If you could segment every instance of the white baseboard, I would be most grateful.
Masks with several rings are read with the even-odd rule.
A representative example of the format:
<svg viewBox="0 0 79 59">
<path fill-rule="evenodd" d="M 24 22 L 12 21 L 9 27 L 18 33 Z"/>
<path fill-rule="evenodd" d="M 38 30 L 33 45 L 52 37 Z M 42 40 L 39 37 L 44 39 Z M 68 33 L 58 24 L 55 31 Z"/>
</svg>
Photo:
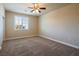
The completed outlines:
<svg viewBox="0 0 79 59">
<path fill-rule="evenodd" d="M 41 37 L 52 40 L 53 41 L 55 41 L 60 43 L 74 48 L 79 49 L 79 46 L 74 45 L 69 43 L 63 42 L 52 38 L 44 35 L 38 35 Z M 39 36 L 37 35 L 32 35 L 30 36 L 25 36 L 19 37 L 9 38 L 5 40 L 17 39 L 22 38 L 30 37 Z M 0 51 L 2 49 L 0 46 Z"/>
<path fill-rule="evenodd" d="M 38 36 L 36 35 L 33 35 L 29 36 L 24 36 L 20 37 L 8 38 L 3 41 L 8 40 L 17 39 L 22 38 L 31 37 Z"/>
<path fill-rule="evenodd" d="M 57 40 L 50 37 L 49 37 L 42 35 L 38 35 L 41 37 L 52 40 L 53 41 L 66 45 L 74 48 L 79 49 L 79 46 L 78 46 L 68 43 Z"/>
</svg>

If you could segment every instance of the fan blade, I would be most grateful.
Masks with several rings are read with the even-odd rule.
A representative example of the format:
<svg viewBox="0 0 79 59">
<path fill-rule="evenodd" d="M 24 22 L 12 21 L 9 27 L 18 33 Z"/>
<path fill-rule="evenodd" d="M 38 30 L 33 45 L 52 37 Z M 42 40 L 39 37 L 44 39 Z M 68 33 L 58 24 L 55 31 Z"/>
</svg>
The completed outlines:
<svg viewBox="0 0 79 59">
<path fill-rule="evenodd" d="M 41 7 L 39 8 L 45 10 L 47 8 L 43 7 Z"/>
<path fill-rule="evenodd" d="M 41 11 L 38 12 L 41 13 Z"/>
<path fill-rule="evenodd" d="M 32 13 L 34 10 L 31 10 Z"/>
<path fill-rule="evenodd" d="M 33 7 L 29 7 L 27 8 L 33 9 Z"/>
</svg>

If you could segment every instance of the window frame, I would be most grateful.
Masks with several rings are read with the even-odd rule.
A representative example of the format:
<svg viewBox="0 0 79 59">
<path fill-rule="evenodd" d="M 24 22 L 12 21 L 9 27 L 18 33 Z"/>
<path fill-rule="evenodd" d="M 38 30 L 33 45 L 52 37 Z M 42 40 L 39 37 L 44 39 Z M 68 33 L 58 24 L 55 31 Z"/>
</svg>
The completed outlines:
<svg viewBox="0 0 79 59">
<path fill-rule="evenodd" d="M 29 29 L 29 25 L 29 20 L 27 16 L 17 16 L 18 15 L 14 16 L 14 29 L 17 31 L 24 31 Z M 18 18 L 19 17 L 23 18 L 21 19 L 22 26 L 23 28 L 23 21 L 27 20 L 25 21 L 28 21 L 26 23 L 28 23 L 28 24 L 26 24 L 26 25 L 25 29 L 21 28 L 22 29 L 16 29 L 16 17 Z M 24 17 L 26 19 L 23 20 Z M 26 29 L 26 27 L 27 27 L 27 28 Z"/>
</svg>

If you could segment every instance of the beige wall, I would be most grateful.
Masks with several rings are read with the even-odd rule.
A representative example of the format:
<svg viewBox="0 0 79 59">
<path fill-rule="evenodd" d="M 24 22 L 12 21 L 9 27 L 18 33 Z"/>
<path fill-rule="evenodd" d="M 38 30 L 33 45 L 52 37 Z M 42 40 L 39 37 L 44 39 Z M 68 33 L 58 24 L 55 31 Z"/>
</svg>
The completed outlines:
<svg viewBox="0 0 79 59">
<path fill-rule="evenodd" d="M 6 12 L 6 22 L 5 20 L 6 23 L 6 27 L 5 25 L 6 29 L 6 36 L 5 34 L 6 38 L 13 38 L 18 37 L 31 36 L 37 36 L 38 34 L 38 17 L 34 16 L 29 16 L 22 14 L 15 13 L 7 11 Z M 22 31 L 18 31 L 14 30 L 14 24 L 13 26 L 14 20 L 14 16 L 17 16 L 15 15 L 20 15 L 25 16 L 29 18 L 29 29 L 27 30 Z"/>
<path fill-rule="evenodd" d="M 64 7 L 51 12 L 45 15 L 41 16 L 40 15 L 39 24 L 39 28 L 40 26 L 39 31 L 40 35 L 45 36 L 52 38 L 54 38 L 56 40 L 64 42 L 70 44 L 74 45 L 79 47 L 79 4 L 71 4 L 69 5 Z"/>
<path fill-rule="evenodd" d="M 39 17 L 39 21 L 38 22 L 38 17 L 32 16 L 28 16 L 29 17 L 29 30 L 25 31 L 15 31 L 13 27 L 14 14 L 15 15 L 22 15 L 24 14 L 21 14 L 9 12 L 6 12 L 6 38 L 11 38 L 18 37 L 27 36 L 38 35 L 38 28 L 39 30 L 39 35 L 46 36 L 52 38 L 54 38 L 56 40 L 71 44 L 77 46 L 79 46 L 79 4 L 71 4 L 69 5 L 64 7 L 53 11 L 48 13 L 44 15 Z M 28 15 L 24 15 L 25 16 L 26 16 Z M 39 23 L 39 27 L 38 25 Z"/>
</svg>

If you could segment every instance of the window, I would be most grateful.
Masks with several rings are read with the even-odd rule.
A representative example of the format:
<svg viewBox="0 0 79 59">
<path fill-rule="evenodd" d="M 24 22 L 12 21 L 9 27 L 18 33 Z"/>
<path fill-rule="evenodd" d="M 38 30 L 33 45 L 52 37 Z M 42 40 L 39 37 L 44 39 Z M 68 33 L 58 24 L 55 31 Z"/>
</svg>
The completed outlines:
<svg viewBox="0 0 79 59">
<path fill-rule="evenodd" d="M 28 18 L 23 16 L 15 16 L 15 22 L 14 20 L 15 26 L 15 30 L 27 30 L 28 28 Z"/>
</svg>

